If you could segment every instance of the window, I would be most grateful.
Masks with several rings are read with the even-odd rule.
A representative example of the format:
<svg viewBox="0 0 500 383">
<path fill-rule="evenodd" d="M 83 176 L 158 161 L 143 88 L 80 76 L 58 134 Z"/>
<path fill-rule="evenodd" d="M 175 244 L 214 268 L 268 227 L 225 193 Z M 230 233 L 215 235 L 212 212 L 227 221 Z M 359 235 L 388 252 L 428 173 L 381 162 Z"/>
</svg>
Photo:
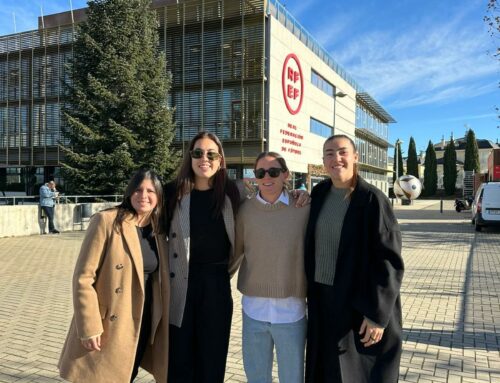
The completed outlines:
<svg viewBox="0 0 500 383">
<path fill-rule="evenodd" d="M 241 130 L 241 101 L 233 101 L 231 105 L 231 116 L 232 114 L 231 123 L 231 138 L 235 138 L 242 137 Z"/>
<path fill-rule="evenodd" d="M 386 140 L 388 139 L 388 124 L 384 122 L 379 119 L 365 108 L 358 104 L 356 107 L 356 126 L 357 128 L 369 130 L 377 136 L 382 138 Z"/>
<path fill-rule="evenodd" d="M 311 83 L 318 88 L 331 97 L 334 97 L 335 89 L 335 87 L 323 77 L 319 74 L 313 70 L 311 72 Z"/>
<path fill-rule="evenodd" d="M 332 127 L 317 120 L 311 117 L 310 122 L 310 132 L 321 136 L 327 138 L 333 135 L 333 127 Z"/>
</svg>

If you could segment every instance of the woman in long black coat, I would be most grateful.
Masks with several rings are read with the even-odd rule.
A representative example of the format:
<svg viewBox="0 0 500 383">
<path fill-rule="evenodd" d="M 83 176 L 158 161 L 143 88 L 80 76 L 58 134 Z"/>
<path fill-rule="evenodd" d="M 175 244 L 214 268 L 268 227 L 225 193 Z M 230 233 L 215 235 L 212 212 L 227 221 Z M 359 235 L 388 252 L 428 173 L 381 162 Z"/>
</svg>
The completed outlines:
<svg viewBox="0 0 500 383">
<path fill-rule="evenodd" d="M 402 322 L 400 297 L 399 293 L 404 267 L 401 255 L 401 234 L 388 199 L 380 190 L 369 184 L 357 175 L 357 154 L 354 142 L 348 136 L 336 135 L 326 140 L 323 150 L 325 170 L 329 173 L 330 178 L 318 184 L 311 193 L 312 203 L 306 236 L 305 263 L 308 282 L 308 334 L 306 364 L 306 382 L 379 383 L 390 383 L 398 381 L 400 359 L 402 347 Z"/>
</svg>

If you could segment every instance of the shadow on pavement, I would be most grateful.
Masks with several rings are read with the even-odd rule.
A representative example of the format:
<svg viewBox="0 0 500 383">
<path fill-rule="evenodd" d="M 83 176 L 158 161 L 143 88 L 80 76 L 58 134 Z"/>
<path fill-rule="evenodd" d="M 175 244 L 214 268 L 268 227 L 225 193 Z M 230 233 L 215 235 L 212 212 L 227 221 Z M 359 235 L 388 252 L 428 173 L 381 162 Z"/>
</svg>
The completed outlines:
<svg viewBox="0 0 500 383">
<path fill-rule="evenodd" d="M 456 222 L 452 222 L 432 223 L 417 223 L 401 222 L 399 223 L 402 233 L 410 233 L 412 234 L 416 232 L 427 233 L 450 233 L 448 234 L 457 233 L 474 233 L 474 227 L 469 223 L 461 221 Z M 442 235 L 438 237 L 443 241 Z"/>
<path fill-rule="evenodd" d="M 475 286 L 476 281 L 498 281 L 498 273 L 496 269 L 474 269 L 475 262 L 483 262 L 482 256 L 486 257 L 485 252 L 478 249 L 490 248 L 499 244 L 500 227 L 485 227 L 482 232 L 475 232 L 474 227 L 470 222 L 446 222 L 435 223 L 431 221 L 419 223 L 400 223 L 403 239 L 403 245 L 406 249 L 415 248 L 422 249 L 422 243 L 427 243 L 430 248 L 449 243 L 449 247 L 468 248 L 467 263 L 464 271 L 458 270 L 465 275 L 461 283 L 445 282 L 441 281 L 443 270 L 423 267 L 411 269 L 410 273 L 414 275 L 420 275 L 425 273 L 428 283 L 420 286 L 412 286 L 412 291 L 402 293 L 408 296 L 421 296 L 427 298 L 454 297 L 460 298 L 459 316 L 454 324 L 454 330 L 438 330 L 411 328 L 403 328 L 403 340 L 410 342 L 414 342 L 451 348 L 478 349 L 489 351 L 498 351 L 500 344 L 500 335 L 496 330 L 496 323 L 470 323 L 470 311 L 478 309 L 477 303 L 480 310 L 484 310 L 483 304 L 489 305 L 485 301 L 498 301 L 498 295 L 494 289 L 492 293 L 482 291 Z M 450 326 L 454 323 L 441 323 L 429 321 L 431 326 Z M 421 217 L 429 218 L 429 212 L 422 211 Z M 474 325 L 478 327 L 477 331 L 472 329 Z M 407 212 L 412 215 L 419 212 Z M 447 272 L 453 271 L 448 268 Z"/>
<path fill-rule="evenodd" d="M 500 335 L 496 334 L 493 330 L 490 332 L 482 331 L 451 331 L 441 330 L 419 329 L 407 329 L 403 328 L 403 340 L 406 342 L 414 342 L 451 348 L 474 349 L 479 349 L 487 351 L 498 351 L 500 340 Z"/>
</svg>

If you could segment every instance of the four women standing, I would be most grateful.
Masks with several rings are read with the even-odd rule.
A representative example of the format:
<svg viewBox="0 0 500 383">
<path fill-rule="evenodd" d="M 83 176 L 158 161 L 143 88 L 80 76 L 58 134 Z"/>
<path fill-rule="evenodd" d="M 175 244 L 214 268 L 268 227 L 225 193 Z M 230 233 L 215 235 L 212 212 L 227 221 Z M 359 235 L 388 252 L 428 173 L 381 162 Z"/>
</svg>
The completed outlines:
<svg viewBox="0 0 500 383">
<path fill-rule="evenodd" d="M 302 382 L 306 319 L 306 274 L 308 310 L 306 382 L 397 382 L 401 349 L 401 309 L 399 293 L 403 272 L 400 230 L 386 196 L 357 175 L 357 155 L 354 143 L 345 135 L 332 136 L 324 143 L 324 166 L 331 178 L 314 187 L 305 243 L 305 274 L 303 259 L 304 230 L 309 208 L 294 208 L 293 197 L 284 187 L 288 172 L 284 159 L 274 152 L 262 153 L 256 160 L 255 171 L 259 192 L 255 198 L 245 202 L 239 215 L 235 239 L 235 217 L 240 201 L 239 189 L 227 176 L 221 142 L 212 133 L 200 132 L 191 142 L 177 178 L 166 189 L 168 246 L 160 224 L 162 205 L 161 185 L 153 172 L 139 171 L 130 182 L 121 205 L 93 216 L 74 273 L 74 298 L 75 314 L 60 362 L 61 376 L 71 381 L 118 382 L 133 381 L 140 363 L 160 382 L 223 382 L 231 327 L 232 309 L 230 278 L 240 264 L 237 256 L 244 254 L 237 287 L 243 294 L 243 352 L 245 369 L 249 382 L 271 382 L 273 344 L 276 345 L 280 382 Z"/>
</svg>

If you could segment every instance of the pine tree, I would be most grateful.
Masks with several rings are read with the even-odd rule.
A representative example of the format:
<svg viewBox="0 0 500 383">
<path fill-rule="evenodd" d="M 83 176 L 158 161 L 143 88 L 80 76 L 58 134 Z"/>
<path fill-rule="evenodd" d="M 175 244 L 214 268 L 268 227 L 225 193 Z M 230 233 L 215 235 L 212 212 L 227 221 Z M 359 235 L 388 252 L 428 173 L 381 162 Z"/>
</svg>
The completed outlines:
<svg viewBox="0 0 500 383">
<path fill-rule="evenodd" d="M 407 170 L 406 174 L 416 176 L 414 177 L 419 178 L 418 164 L 416 148 L 416 145 L 413 137 L 410 137 L 410 140 L 408 150 L 407 166 Z"/>
<path fill-rule="evenodd" d="M 455 194 L 456 187 L 457 173 L 456 163 L 457 157 L 454 141 L 452 136 L 450 140 L 445 149 L 443 161 L 443 182 L 446 195 L 451 195 Z"/>
<path fill-rule="evenodd" d="M 469 129 L 466 136 L 466 144 L 464 156 L 465 156 L 464 165 L 464 171 L 470 171 L 474 170 L 476 173 L 480 173 L 480 169 L 479 154 L 477 142 L 474 131 L 471 129 Z"/>
<path fill-rule="evenodd" d="M 170 88 L 170 79 L 165 71 L 165 56 L 158 51 L 158 40 L 156 14 L 150 8 L 150 0 L 94 0 L 88 2 L 87 21 L 79 25 L 76 40 L 73 46 L 74 55 L 70 65 L 71 83 L 67 85 L 68 97 L 65 101 L 64 115 L 65 123 L 64 133 L 69 145 L 62 149 L 65 155 L 63 171 L 67 183 L 73 192 L 98 194 L 121 193 L 131 174 L 140 167 L 154 168 L 161 176 L 168 178 L 177 165 L 178 155 L 170 147 L 175 128 L 172 119 L 172 111 L 167 104 L 167 95 Z"/>
<path fill-rule="evenodd" d="M 425 160 L 424 181 L 424 185 L 423 194 L 426 196 L 432 196 L 436 194 L 437 188 L 437 163 L 435 150 L 433 145 L 430 140 L 427 148 Z"/>
<path fill-rule="evenodd" d="M 394 162 L 393 166 L 394 170 L 393 177 L 393 183 L 396 179 L 396 168 L 397 170 L 397 178 L 401 177 L 404 174 L 403 161 L 401 149 L 401 142 L 397 139 L 394 151 Z M 397 167 L 396 164 L 396 160 L 397 162 Z"/>
</svg>

